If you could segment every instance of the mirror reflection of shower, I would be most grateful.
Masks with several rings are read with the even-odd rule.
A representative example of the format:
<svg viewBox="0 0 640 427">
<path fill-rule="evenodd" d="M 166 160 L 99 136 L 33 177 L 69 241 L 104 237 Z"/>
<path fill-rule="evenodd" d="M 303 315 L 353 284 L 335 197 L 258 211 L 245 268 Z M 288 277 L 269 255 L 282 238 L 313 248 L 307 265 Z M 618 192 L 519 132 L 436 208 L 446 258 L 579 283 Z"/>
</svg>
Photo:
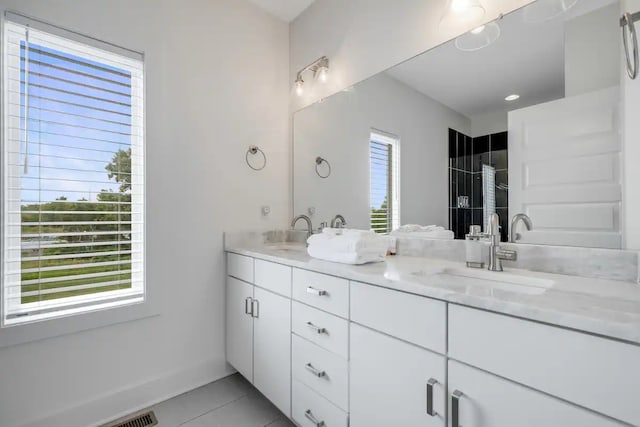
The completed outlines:
<svg viewBox="0 0 640 427">
<path fill-rule="evenodd" d="M 496 213 L 500 216 L 502 237 L 503 241 L 507 241 L 508 223 L 509 214 L 508 209 L 508 135 L 506 131 L 476 137 L 472 137 L 449 128 L 449 225 L 454 234 L 456 239 L 463 239 L 468 232 L 471 225 L 479 225 L 486 231 L 488 218 L 492 213 Z"/>
</svg>

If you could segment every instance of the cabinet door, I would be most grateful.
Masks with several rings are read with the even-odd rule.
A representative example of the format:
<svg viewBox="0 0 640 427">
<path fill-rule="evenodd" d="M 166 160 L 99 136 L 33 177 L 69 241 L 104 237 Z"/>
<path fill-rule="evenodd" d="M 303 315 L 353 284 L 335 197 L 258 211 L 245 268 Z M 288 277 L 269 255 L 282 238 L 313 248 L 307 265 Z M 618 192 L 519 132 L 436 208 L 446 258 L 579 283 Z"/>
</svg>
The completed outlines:
<svg viewBox="0 0 640 427">
<path fill-rule="evenodd" d="M 246 312 L 250 310 L 254 286 L 232 277 L 228 276 L 227 281 L 226 304 L 226 354 L 227 362 L 231 364 L 238 372 L 251 382 L 253 381 L 253 319 L 250 313 Z"/>
<path fill-rule="evenodd" d="M 566 427 L 570 426 L 589 427 L 622 427 L 622 424 L 566 402 L 460 363 L 449 361 L 449 392 L 453 394 L 457 391 L 462 392 L 457 405 L 458 424 L 454 423 L 456 407 L 453 396 L 450 404 L 450 426 L 479 427 Z"/>
<path fill-rule="evenodd" d="M 257 303 L 254 307 L 254 385 L 259 390 L 286 415 L 291 416 L 291 299 L 286 298 L 256 287 L 254 297 Z"/>
<path fill-rule="evenodd" d="M 407 427 L 445 427 L 445 360 L 443 356 L 352 323 L 351 327 L 350 396 L 350 427 L 400 426 Z M 433 415 L 427 414 L 428 394 L 433 397 Z M 429 379 L 438 381 L 432 387 L 433 393 L 427 393 Z"/>
</svg>

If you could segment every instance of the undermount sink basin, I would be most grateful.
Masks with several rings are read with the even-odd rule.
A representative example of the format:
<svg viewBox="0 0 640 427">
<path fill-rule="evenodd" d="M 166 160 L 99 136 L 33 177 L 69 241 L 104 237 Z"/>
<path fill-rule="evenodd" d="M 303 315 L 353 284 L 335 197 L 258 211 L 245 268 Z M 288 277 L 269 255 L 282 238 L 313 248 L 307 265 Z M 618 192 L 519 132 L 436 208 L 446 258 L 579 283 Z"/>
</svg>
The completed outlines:
<svg viewBox="0 0 640 427">
<path fill-rule="evenodd" d="M 460 268 L 445 268 L 438 274 L 446 274 L 454 276 L 498 282 L 514 285 L 527 286 L 547 289 L 553 286 L 554 282 L 552 280 L 529 276 L 508 271 L 498 272 L 491 271 L 484 269 Z"/>
</svg>

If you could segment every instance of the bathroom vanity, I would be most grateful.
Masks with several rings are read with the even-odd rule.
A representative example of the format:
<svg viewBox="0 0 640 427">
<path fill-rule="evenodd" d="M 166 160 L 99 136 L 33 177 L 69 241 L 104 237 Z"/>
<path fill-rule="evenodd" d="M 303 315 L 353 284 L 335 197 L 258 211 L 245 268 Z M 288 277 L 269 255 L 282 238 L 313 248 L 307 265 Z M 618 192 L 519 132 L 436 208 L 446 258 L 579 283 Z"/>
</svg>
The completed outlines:
<svg viewBox="0 0 640 427">
<path fill-rule="evenodd" d="M 593 427 L 640 425 L 640 288 L 637 283 L 516 270 L 501 272 L 473 272 L 466 276 L 464 264 L 445 260 L 403 256 L 391 257 L 387 262 L 361 266 L 350 266 L 310 259 L 303 244 L 236 245 L 227 247 L 227 361 L 300 426 L 423 426 L 508 427 L 570 426 Z"/>
<path fill-rule="evenodd" d="M 624 4 L 615 0 L 557 2 L 540 0 L 293 113 L 292 228 L 301 217 L 309 232 L 339 215 L 349 228 L 396 234 L 406 228 L 444 227 L 456 239 L 438 240 L 407 236 L 399 244 L 400 255 L 374 265 L 350 266 L 310 259 L 303 244 L 227 239 L 227 361 L 302 427 L 444 427 L 589 427 L 640 426 L 640 286 L 638 282 L 639 237 L 633 228 L 639 203 L 637 159 L 625 152 L 638 138 L 624 133 L 636 116 L 620 46 L 620 18 Z M 504 272 L 466 268 L 463 239 L 471 229 L 492 239 L 492 253 L 506 259 Z M 495 270 L 500 269 L 495 257 L 483 261 Z M 476 258 L 468 265 L 481 266 Z"/>
</svg>

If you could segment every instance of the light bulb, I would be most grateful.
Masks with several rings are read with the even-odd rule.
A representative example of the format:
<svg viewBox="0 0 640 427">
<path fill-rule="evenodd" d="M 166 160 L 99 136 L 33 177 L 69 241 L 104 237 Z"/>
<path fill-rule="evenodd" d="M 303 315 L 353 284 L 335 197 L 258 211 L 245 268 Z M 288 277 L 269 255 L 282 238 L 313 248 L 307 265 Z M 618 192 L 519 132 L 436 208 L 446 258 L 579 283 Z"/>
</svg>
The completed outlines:
<svg viewBox="0 0 640 427">
<path fill-rule="evenodd" d="M 471 26 L 475 24 L 475 28 L 482 24 L 482 19 L 485 14 L 485 9 L 479 0 L 448 0 L 448 2 L 443 15 L 440 21 L 440 27 L 447 30 L 459 28 L 462 25 L 466 26 L 467 25 Z"/>
<path fill-rule="evenodd" d="M 320 66 L 317 72 L 318 74 L 318 78 L 322 83 L 326 83 L 328 79 L 329 70 L 328 67 L 324 66 Z"/>
<path fill-rule="evenodd" d="M 297 95 L 297 96 L 301 96 L 303 94 L 304 90 L 304 81 L 300 78 L 298 78 L 295 82 L 295 91 Z"/>
</svg>

